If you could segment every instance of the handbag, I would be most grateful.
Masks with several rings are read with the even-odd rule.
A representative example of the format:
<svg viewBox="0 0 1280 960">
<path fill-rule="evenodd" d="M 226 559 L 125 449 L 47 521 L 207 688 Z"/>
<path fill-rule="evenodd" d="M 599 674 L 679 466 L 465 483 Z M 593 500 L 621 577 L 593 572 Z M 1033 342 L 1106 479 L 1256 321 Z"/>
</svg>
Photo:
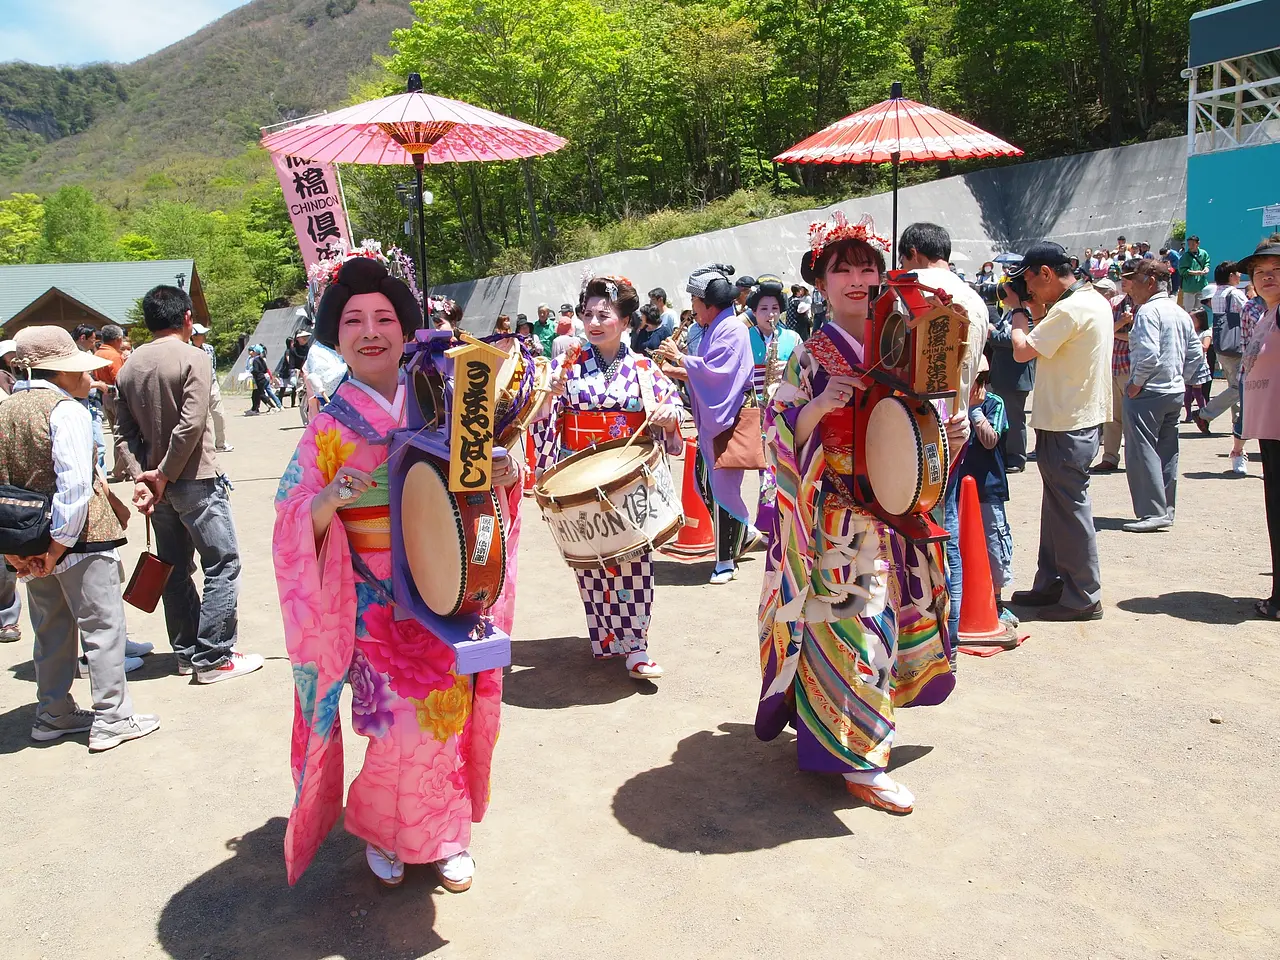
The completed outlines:
<svg viewBox="0 0 1280 960">
<path fill-rule="evenodd" d="M 722 432 L 713 439 L 714 466 L 718 469 L 764 470 L 766 466 L 762 436 L 761 409 L 754 404 L 754 391 L 752 391 L 752 404 L 743 403 L 731 427 Z"/>
<path fill-rule="evenodd" d="M 48 551 L 51 541 L 52 496 L 12 485 L 0 485 L 0 554 L 24 557 L 39 556 Z"/>
<path fill-rule="evenodd" d="M 148 613 L 154 612 L 174 566 L 161 560 L 151 552 L 151 527 L 150 518 L 146 517 L 146 550 L 138 559 L 137 563 L 125 589 L 123 599 L 131 605 Z"/>
</svg>

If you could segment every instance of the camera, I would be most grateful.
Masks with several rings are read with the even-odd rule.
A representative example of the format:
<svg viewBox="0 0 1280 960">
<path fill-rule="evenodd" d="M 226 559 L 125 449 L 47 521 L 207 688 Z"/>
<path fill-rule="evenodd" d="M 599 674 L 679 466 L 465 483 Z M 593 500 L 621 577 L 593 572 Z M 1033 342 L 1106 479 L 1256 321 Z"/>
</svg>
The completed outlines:
<svg viewBox="0 0 1280 960">
<path fill-rule="evenodd" d="M 998 295 L 1001 300 L 1007 299 L 1010 290 L 1016 295 L 1021 302 L 1026 303 L 1034 299 L 1027 286 L 1026 279 L 1024 275 L 1018 275 L 1000 284 L 997 291 Z"/>
</svg>

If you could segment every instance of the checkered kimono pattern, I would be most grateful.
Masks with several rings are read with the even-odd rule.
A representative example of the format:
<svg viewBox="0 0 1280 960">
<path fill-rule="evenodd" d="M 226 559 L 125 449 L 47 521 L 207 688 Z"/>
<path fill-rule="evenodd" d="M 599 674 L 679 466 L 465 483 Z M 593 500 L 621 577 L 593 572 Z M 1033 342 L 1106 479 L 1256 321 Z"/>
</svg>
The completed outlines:
<svg viewBox="0 0 1280 960">
<path fill-rule="evenodd" d="M 646 651 L 654 589 L 651 554 L 615 567 L 575 571 L 584 607 L 593 656 L 602 659 Z M 564 396 L 555 397 L 549 417 L 533 425 L 537 476 L 571 453 L 561 446 L 561 420 L 565 411 L 609 411 L 642 412 L 643 406 L 638 370 L 643 365 L 653 372 L 657 402 L 682 406 L 675 385 L 647 359 L 628 351 L 613 378 L 607 382 L 592 350 L 584 350 L 570 372 Z M 552 377 L 558 377 L 564 356 L 553 361 Z"/>
</svg>

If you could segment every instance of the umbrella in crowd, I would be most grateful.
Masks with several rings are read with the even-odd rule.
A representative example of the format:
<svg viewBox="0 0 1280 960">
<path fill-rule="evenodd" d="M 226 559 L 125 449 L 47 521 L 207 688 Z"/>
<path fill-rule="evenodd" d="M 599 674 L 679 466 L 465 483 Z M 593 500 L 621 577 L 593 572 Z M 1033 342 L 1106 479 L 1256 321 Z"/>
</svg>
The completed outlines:
<svg viewBox="0 0 1280 960">
<path fill-rule="evenodd" d="M 902 97 L 902 83 L 894 82 L 890 99 L 841 119 L 773 158 L 778 162 L 802 164 L 893 163 L 892 232 L 893 258 L 896 262 L 899 166 L 901 161 L 935 161 L 1023 155 L 1022 150 L 967 122 L 940 110 Z"/>
<path fill-rule="evenodd" d="M 1021 263 L 1023 259 L 1022 255 L 1014 253 L 1002 253 L 993 258 L 993 262 L 1004 265 L 1017 264 Z"/>
<path fill-rule="evenodd" d="M 519 159 L 553 153 L 568 141 L 542 129 L 466 103 L 423 93 L 419 74 L 410 74 L 406 93 L 381 98 L 308 119 L 264 136 L 261 142 L 268 151 L 317 162 L 386 165 L 414 164 L 416 175 L 421 287 L 424 297 L 427 290 L 423 194 L 423 168 L 425 164 Z"/>
</svg>

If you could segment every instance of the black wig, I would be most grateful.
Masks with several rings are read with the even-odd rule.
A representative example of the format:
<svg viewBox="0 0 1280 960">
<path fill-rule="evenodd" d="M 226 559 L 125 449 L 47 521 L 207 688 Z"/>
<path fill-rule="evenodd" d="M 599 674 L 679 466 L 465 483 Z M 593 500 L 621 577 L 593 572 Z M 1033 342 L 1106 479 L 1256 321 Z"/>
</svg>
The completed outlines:
<svg viewBox="0 0 1280 960">
<path fill-rule="evenodd" d="M 342 264 L 336 277 L 325 290 L 317 310 L 315 336 L 318 341 L 337 350 L 339 318 L 351 296 L 372 293 L 380 293 L 386 296 L 395 310 L 405 336 L 411 336 L 415 330 L 422 326 L 422 314 L 420 305 L 405 282 L 390 275 L 385 265 L 378 260 L 366 257 L 355 257 Z"/>
</svg>

